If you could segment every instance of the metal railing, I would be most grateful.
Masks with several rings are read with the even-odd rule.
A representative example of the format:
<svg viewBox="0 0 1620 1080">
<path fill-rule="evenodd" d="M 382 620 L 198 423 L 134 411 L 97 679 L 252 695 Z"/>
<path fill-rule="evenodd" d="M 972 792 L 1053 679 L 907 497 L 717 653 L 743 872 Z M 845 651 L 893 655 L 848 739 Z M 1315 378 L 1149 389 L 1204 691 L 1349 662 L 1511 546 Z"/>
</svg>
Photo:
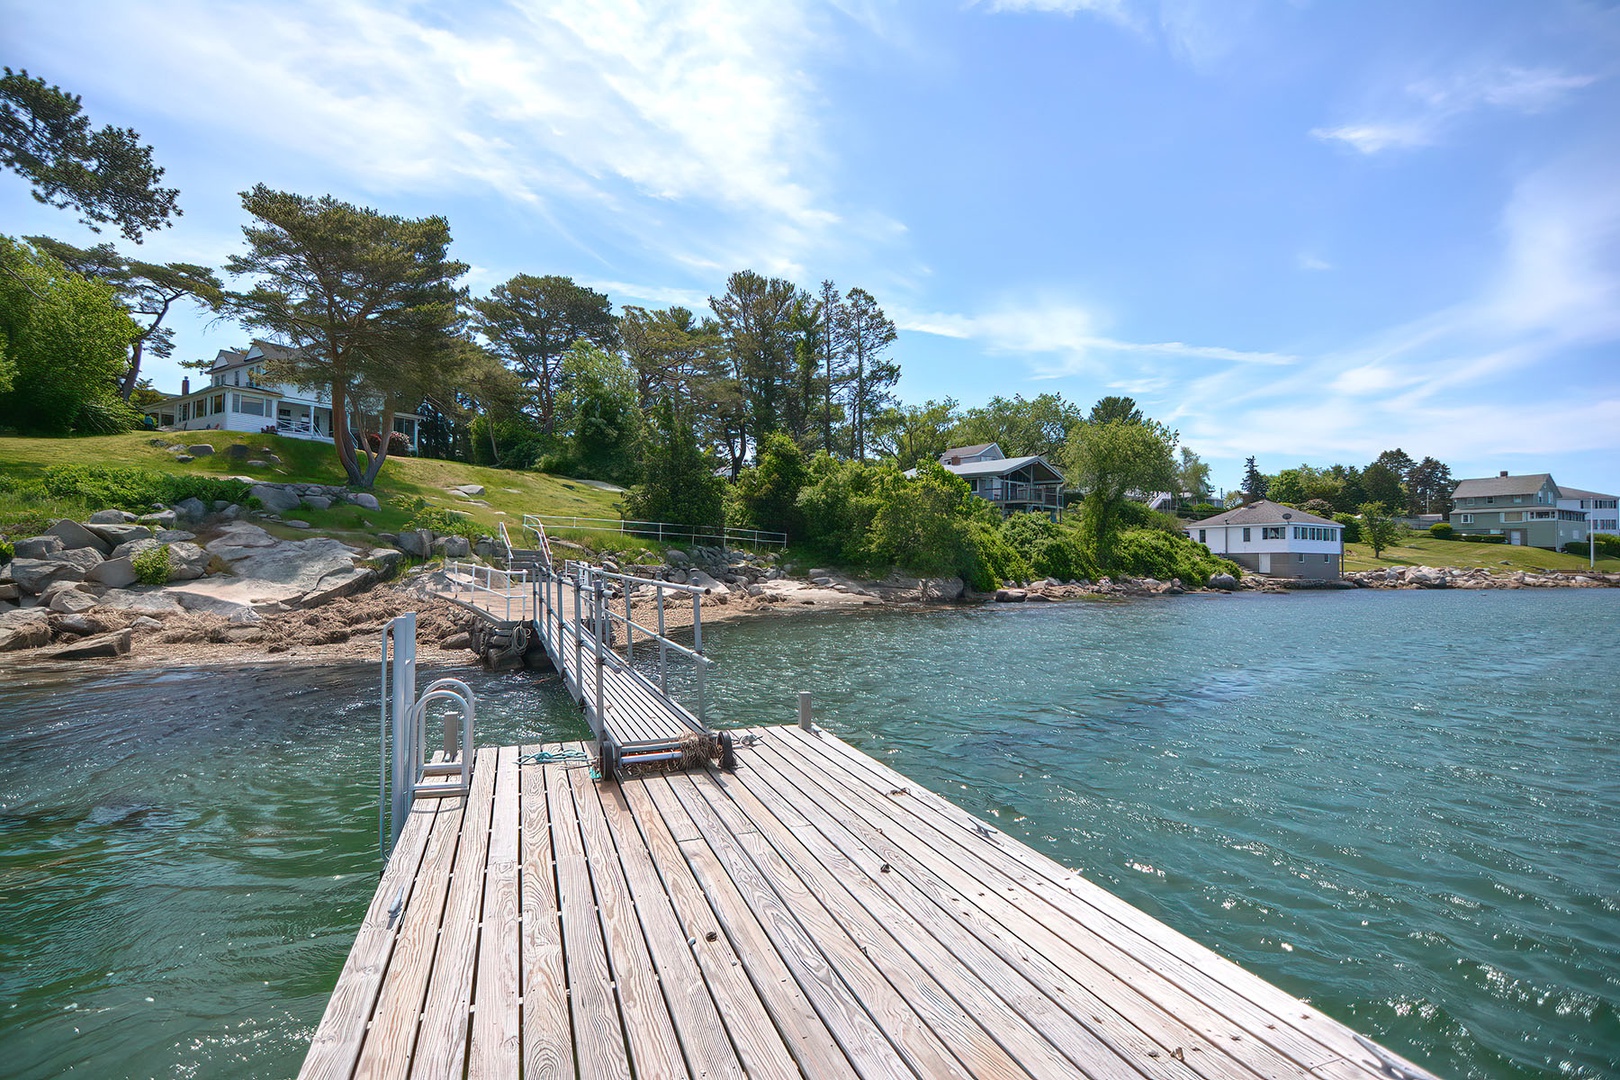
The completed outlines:
<svg viewBox="0 0 1620 1080">
<path fill-rule="evenodd" d="M 533 524 L 549 526 L 553 529 L 571 529 L 587 531 L 608 531 L 660 542 L 683 542 L 701 544 L 768 546 L 786 546 L 786 533 L 751 529 L 729 528 L 706 529 L 672 523 L 601 518 L 525 514 L 524 526 Z"/>
<path fill-rule="evenodd" d="M 494 615 L 498 606 L 505 616 L 504 621 L 513 621 L 513 601 L 517 602 L 518 618 L 526 617 L 526 607 L 531 585 L 528 571 L 503 569 L 478 563 L 452 561 L 445 564 L 445 577 L 450 586 L 452 599 L 461 599 L 465 593 L 466 600 Z M 480 594 L 488 598 L 479 604 L 473 598 Z"/>
<path fill-rule="evenodd" d="M 506 522 L 502 520 L 497 523 L 498 539 L 502 546 L 508 569 L 510 569 L 513 558 L 514 550 L 508 531 Z"/>
<path fill-rule="evenodd" d="M 416 687 L 416 612 L 409 612 L 390 621 L 384 628 L 381 647 L 379 755 L 379 846 L 385 861 L 398 841 L 416 797 L 466 795 L 470 789 L 473 760 L 474 696 L 467 684 L 452 678 L 437 679 L 418 695 Z M 430 705 L 448 702 L 454 709 L 445 715 L 441 756 L 433 761 L 427 749 L 427 724 Z"/>
<path fill-rule="evenodd" d="M 600 747 L 606 744 L 605 670 L 620 671 L 683 711 L 701 728 L 706 722 L 706 669 L 715 663 L 703 654 L 701 601 L 706 588 L 604 571 L 599 567 L 571 560 L 558 567 L 551 563 L 538 574 L 535 583 L 536 627 L 547 650 L 557 663 L 574 697 L 586 706 L 587 720 Z M 692 607 L 692 646 L 684 645 L 668 636 L 668 593 L 689 596 Z M 671 660 L 689 660 L 695 667 L 695 713 L 676 702 L 668 687 Z M 656 682 L 635 666 L 637 645 L 657 649 Z M 648 626 L 636 619 L 636 589 L 651 588 L 653 596 L 641 602 L 648 605 L 657 625 Z M 594 666 L 596 678 L 592 686 L 583 678 L 588 665 Z M 623 656 L 620 652 L 615 626 L 623 627 Z M 613 611 L 612 600 L 623 598 L 624 611 Z"/>
</svg>

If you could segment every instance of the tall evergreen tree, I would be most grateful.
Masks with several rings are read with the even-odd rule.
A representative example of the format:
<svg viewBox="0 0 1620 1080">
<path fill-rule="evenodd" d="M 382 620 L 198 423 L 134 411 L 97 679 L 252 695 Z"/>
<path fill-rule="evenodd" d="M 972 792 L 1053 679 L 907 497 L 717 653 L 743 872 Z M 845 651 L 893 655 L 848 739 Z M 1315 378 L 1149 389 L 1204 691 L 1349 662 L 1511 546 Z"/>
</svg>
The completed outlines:
<svg viewBox="0 0 1620 1080">
<path fill-rule="evenodd" d="M 1246 461 L 1242 484 L 1242 490 L 1250 502 L 1267 498 L 1269 485 L 1266 476 L 1256 467 L 1256 460 L 1255 456 L 1249 456 Z"/>
<path fill-rule="evenodd" d="M 691 413 L 677 405 L 674 397 L 665 397 L 656 404 L 651 415 L 646 449 L 641 460 L 641 482 L 631 488 L 625 499 L 626 513 L 631 520 L 658 521 L 704 528 L 721 526 L 724 514 L 724 483 L 715 474 L 714 461 L 699 442 Z"/>
<path fill-rule="evenodd" d="M 834 448 L 835 402 L 848 375 L 848 343 L 842 299 L 833 281 L 825 278 L 820 285 L 820 306 L 822 325 L 820 337 L 823 407 L 821 416 L 823 432 L 823 449 L 832 454 Z"/>
<path fill-rule="evenodd" d="M 901 374 L 898 364 L 886 358 L 886 354 L 897 338 L 897 329 L 869 292 L 855 286 L 846 293 L 842 318 L 852 369 L 848 394 L 851 431 L 851 457 L 857 460 L 866 460 L 868 427 L 872 418 L 895 400 L 891 390 Z"/>
<path fill-rule="evenodd" d="M 256 222 L 243 227 L 248 251 L 228 259 L 226 270 L 255 281 L 249 290 L 228 294 L 227 307 L 247 325 L 264 331 L 296 350 L 292 359 L 276 364 L 275 374 L 296 385 L 329 390 L 334 447 L 351 485 L 370 487 L 387 456 L 394 413 L 419 401 L 454 368 L 463 292 L 456 283 L 469 267 L 449 258 L 450 230 L 444 217 L 413 219 L 387 215 L 328 197 L 313 198 L 273 190 L 262 184 L 242 194 L 243 205 Z M 373 455 L 356 432 L 351 414 L 363 408 L 379 418 L 380 450 Z"/>
<path fill-rule="evenodd" d="M 491 290 L 489 296 L 472 301 L 477 313 L 474 326 L 492 350 L 520 376 L 533 392 L 541 431 L 553 434 L 558 397 L 563 386 L 563 357 L 577 341 L 583 340 L 599 348 L 610 349 L 617 345 L 617 325 L 608 296 L 577 284 L 570 278 L 556 275 L 536 276 L 520 274 Z"/>
<path fill-rule="evenodd" d="M 792 385 L 790 373 L 794 355 L 790 318 L 800 290 L 786 279 L 767 278 L 752 271 L 739 271 L 730 276 L 724 296 L 710 298 L 738 387 L 743 408 L 736 452 L 732 453 L 733 479 L 747 455 L 749 444 L 783 428 L 785 398 Z"/>
</svg>

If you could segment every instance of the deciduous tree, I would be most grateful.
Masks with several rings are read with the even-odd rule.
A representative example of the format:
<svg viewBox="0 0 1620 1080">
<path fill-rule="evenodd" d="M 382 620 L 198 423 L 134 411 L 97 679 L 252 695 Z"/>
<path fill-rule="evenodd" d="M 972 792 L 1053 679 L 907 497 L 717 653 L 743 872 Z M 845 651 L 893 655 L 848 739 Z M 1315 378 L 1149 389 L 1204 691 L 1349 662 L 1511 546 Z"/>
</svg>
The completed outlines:
<svg viewBox="0 0 1620 1080">
<path fill-rule="evenodd" d="M 209 313 L 219 311 L 224 301 L 224 286 L 211 268 L 183 262 L 160 264 L 134 259 L 120 253 L 109 243 L 83 249 L 49 237 L 29 237 L 35 247 L 53 256 L 74 272 L 109 283 L 119 299 L 144 328 L 131 345 L 129 365 L 120 382 L 119 395 L 128 401 L 140 378 L 143 357 L 147 353 L 162 359 L 173 355 L 173 329 L 162 324 L 173 306 L 188 300 Z"/>
<path fill-rule="evenodd" d="M 1124 396 L 1104 396 L 1093 406 L 1087 419 L 1089 423 L 1100 424 L 1116 421 L 1127 423 L 1141 423 L 1145 417 L 1132 397 Z"/>
<path fill-rule="evenodd" d="M 1069 449 L 1070 484 L 1084 492 L 1082 527 L 1093 561 L 1100 566 L 1110 565 L 1112 549 L 1125 503 L 1132 492 L 1146 493 L 1170 489 L 1174 481 L 1176 433 L 1154 421 L 1129 422 L 1115 419 L 1100 423 L 1090 422 L 1078 426 L 1072 436 Z"/>
<path fill-rule="evenodd" d="M 139 243 L 144 233 L 172 224 L 169 218 L 180 216 L 177 190 L 159 186 L 164 170 L 153 163 L 151 147 L 143 145 L 136 131 L 109 126 L 93 129 L 79 97 L 7 66 L 0 80 L 0 164 L 29 181 L 34 199 L 43 204 L 79 212 L 81 222 L 98 233 L 102 224 L 115 224 L 127 239 Z"/>
<path fill-rule="evenodd" d="M 1387 505 L 1379 501 L 1364 503 L 1360 508 L 1360 529 L 1362 541 L 1371 545 L 1375 559 L 1380 557 L 1382 551 L 1394 544 L 1399 534 L 1399 526 L 1391 514 Z"/>
<path fill-rule="evenodd" d="M 254 279 L 253 288 L 228 295 L 227 307 L 243 321 L 298 351 L 274 372 L 293 384 L 330 390 L 334 446 L 351 485 L 370 487 L 387 455 L 394 414 L 401 405 L 419 402 L 453 367 L 458 349 L 459 301 L 465 296 L 456 283 L 468 267 L 449 258 L 450 229 L 443 216 L 413 219 L 383 214 L 326 196 L 317 198 L 276 191 L 261 184 L 242 194 L 243 205 L 255 222 L 243 228 L 248 250 L 226 262 L 229 273 Z M 374 455 L 354 433 L 350 412 L 361 407 L 379 417 L 381 449 Z"/>
<path fill-rule="evenodd" d="M 693 416 L 668 396 L 656 404 L 650 417 L 650 428 L 641 464 L 641 481 L 626 494 L 626 516 L 633 520 L 658 521 L 709 529 L 723 524 L 724 482 L 714 474 L 716 462 L 698 441 Z"/>
</svg>

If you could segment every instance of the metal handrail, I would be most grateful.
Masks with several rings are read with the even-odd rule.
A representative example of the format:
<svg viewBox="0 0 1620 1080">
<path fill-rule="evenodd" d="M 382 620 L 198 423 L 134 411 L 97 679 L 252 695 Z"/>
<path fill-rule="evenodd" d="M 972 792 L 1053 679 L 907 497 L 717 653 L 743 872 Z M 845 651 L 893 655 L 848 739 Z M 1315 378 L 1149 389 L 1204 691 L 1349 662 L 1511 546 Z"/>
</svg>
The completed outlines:
<svg viewBox="0 0 1620 1080">
<path fill-rule="evenodd" d="M 506 570 L 478 563 L 452 561 L 445 564 L 445 573 L 453 587 L 453 593 L 460 593 L 464 586 L 468 594 L 482 592 L 501 598 L 504 602 L 506 621 L 511 621 L 512 600 L 526 601 L 530 581 L 527 570 Z M 494 582 L 494 575 L 501 575 L 505 580 L 504 586 L 497 588 Z M 478 580 L 481 574 L 485 580 L 481 584 Z"/>
<path fill-rule="evenodd" d="M 504 550 L 508 568 L 510 569 L 513 558 L 513 548 L 505 520 L 497 522 L 498 536 Z"/>
<path fill-rule="evenodd" d="M 665 522 L 552 515 L 526 515 L 523 520 L 526 526 L 532 522 L 549 524 L 556 528 L 608 531 L 660 541 L 719 541 L 723 544 L 740 543 L 761 546 L 786 546 L 788 534 L 761 530 L 719 527 L 719 531 Z"/>
</svg>

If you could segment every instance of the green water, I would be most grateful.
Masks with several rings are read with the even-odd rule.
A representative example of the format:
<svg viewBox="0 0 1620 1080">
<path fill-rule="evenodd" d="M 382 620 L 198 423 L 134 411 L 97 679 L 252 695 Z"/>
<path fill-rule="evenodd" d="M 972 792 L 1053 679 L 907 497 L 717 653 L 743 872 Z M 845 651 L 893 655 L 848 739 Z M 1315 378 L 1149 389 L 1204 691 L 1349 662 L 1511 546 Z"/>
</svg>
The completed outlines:
<svg viewBox="0 0 1620 1080">
<path fill-rule="evenodd" d="M 720 661 L 715 712 L 730 722 L 790 722 L 797 689 L 812 690 L 822 724 L 1143 908 L 1447 1077 L 1608 1076 L 1620 1073 L 1620 704 L 1620 591 L 1245 596 L 780 619 L 708 628 L 705 642 Z M 355 668 L 188 670 L 132 675 L 26 673 L 0 681 L 0 1074 L 18 1077 L 280 1077 L 294 1074 L 375 883 L 375 672 Z M 581 737 L 584 725 L 552 684 L 519 675 L 477 677 L 482 743 Z"/>
</svg>

